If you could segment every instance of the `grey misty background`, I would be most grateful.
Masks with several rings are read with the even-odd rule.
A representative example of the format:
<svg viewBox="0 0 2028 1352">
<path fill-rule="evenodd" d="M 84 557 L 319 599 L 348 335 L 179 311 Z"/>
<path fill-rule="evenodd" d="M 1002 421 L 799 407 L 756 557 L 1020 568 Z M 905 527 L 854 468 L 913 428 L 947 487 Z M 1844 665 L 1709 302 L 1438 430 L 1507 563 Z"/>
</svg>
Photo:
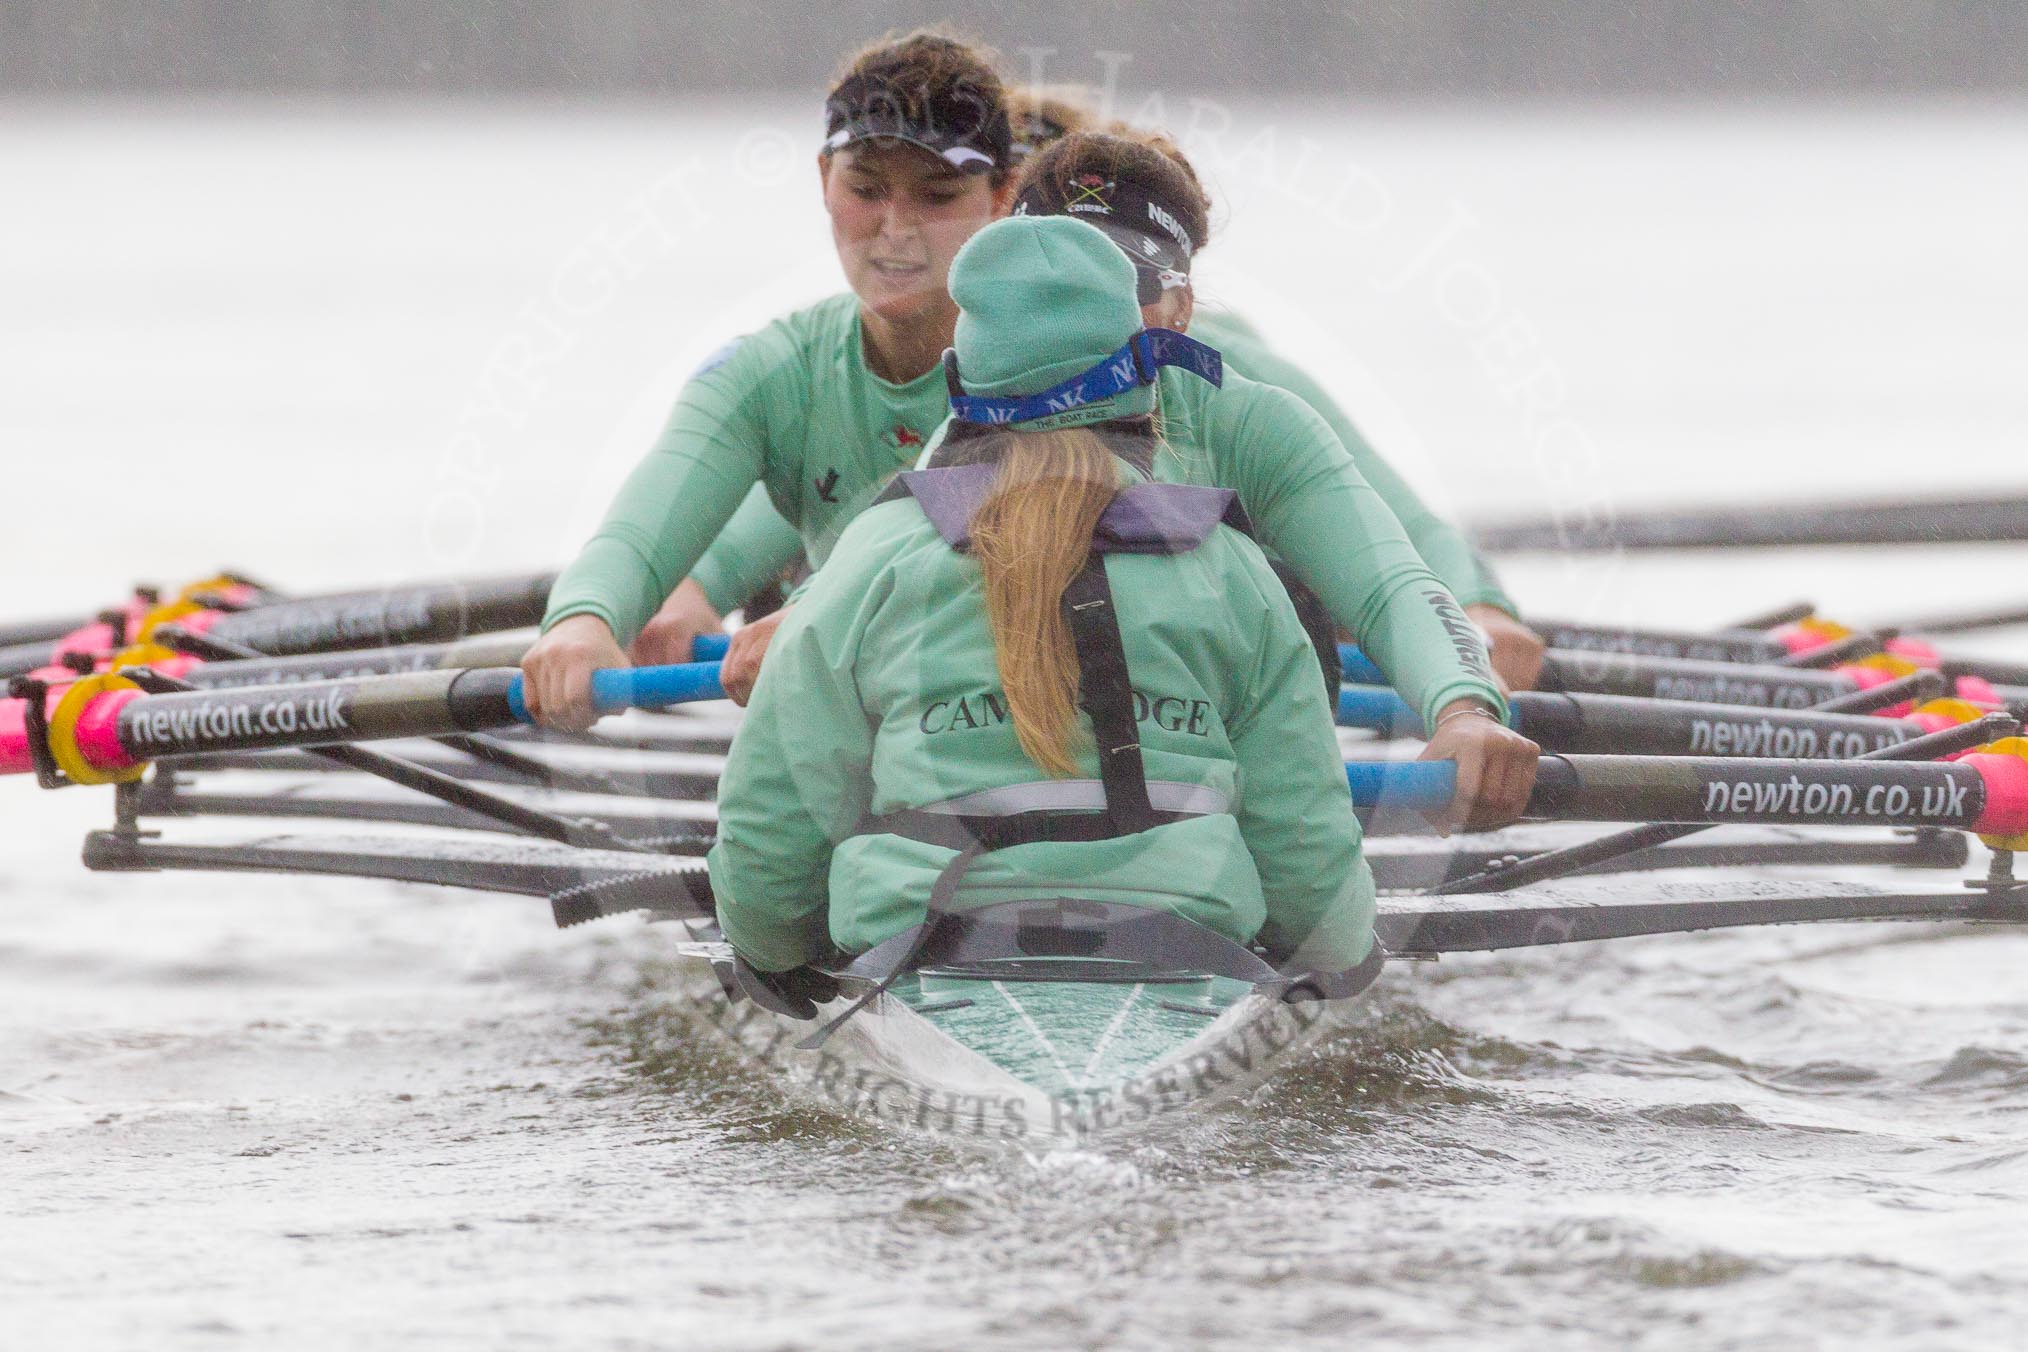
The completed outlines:
<svg viewBox="0 0 2028 1352">
<path fill-rule="evenodd" d="M 1333 93 L 1347 97 L 1500 99 L 2007 94 L 2028 89 L 2028 0 L 1803 0 L 1748 5 L 1727 0 L 1282 0 L 1189 4 L 1054 0 L 909 5 L 847 0 L 692 4 L 654 0 L 71 0 L 0 0 L 0 93 L 47 97 L 150 94 L 669 96 L 810 88 L 825 79 L 842 51 L 886 30 L 945 17 L 1001 47 L 1019 71 L 1039 61 L 1043 77 L 1101 82 L 1111 53 L 1119 86 L 1171 83 L 1182 76 L 1207 91 Z"/>
</svg>

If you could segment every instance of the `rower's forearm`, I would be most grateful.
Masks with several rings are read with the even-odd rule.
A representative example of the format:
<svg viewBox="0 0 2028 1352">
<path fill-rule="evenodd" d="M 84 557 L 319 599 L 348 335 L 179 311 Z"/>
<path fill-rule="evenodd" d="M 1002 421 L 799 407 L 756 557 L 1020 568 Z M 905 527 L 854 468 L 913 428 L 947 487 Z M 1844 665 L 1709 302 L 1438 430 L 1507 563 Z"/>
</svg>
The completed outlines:
<svg viewBox="0 0 2028 1352">
<path fill-rule="evenodd" d="M 1503 721 L 1507 715 L 1506 699 L 1493 672 L 1479 631 L 1445 589 L 1426 570 L 1422 576 L 1405 575 L 1396 580 L 1387 603 L 1366 644 L 1366 650 L 1406 701 L 1421 712 L 1427 726 L 1434 727 L 1445 708 L 1460 700 L 1481 703 Z"/>
<path fill-rule="evenodd" d="M 1458 527 L 1440 518 L 1430 516 L 1412 525 L 1406 522 L 1411 540 L 1435 576 L 1451 593 L 1461 607 L 1489 605 L 1516 619 L 1522 618 L 1518 605 L 1504 589 L 1491 567 L 1473 549 Z"/>
<path fill-rule="evenodd" d="M 1282 356 L 1242 322 L 1227 321 L 1236 346 L 1235 356 L 1241 370 L 1254 378 L 1292 392 L 1313 410 L 1342 444 L 1360 474 L 1399 521 L 1412 544 L 1434 574 L 1462 605 L 1489 604 L 1519 618 L 1519 611 L 1458 526 L 1430 508 L 1405 477 L 1375 449 L 1337 400 L 1308 370 Z"/>
<path fill-rule="evenodd" d="M 690 572 L 689 577 L 700 586 L 714 609 L 722 615 L 739 607 L 804 555 L 804 543 L 799 531 L 776 511 L 763 486 L 757 484 Z"/>
<path fill-rule="evenodd" d="M 1326 481 L 1283 501 L 1276 514 L 1273 545 L 1317 594 L 1331 615 L 1352 633 L 1408 704 L 1429 723 L 1444 706 L 1458 698 L 1476 698 L 1504 714 L 1506 707 L 1476 628 L 1407 541 L 1399 526 L 1369 487 Z"/>
<path fill-rule="evenodd" d="M 1448 589 L 1461 606 L 1491 604 L 1518 618 L 1519 613 L 1488 565 L 1481 559 L 1458 526 L 1429 508 L 1407 481 L 1357 433 L 1334 406 L 1324 412 L 1327 421 L 1343 440 L 1357 468 L 1401 524 L 1410 541 L 1432 573 Z"/>
<path fill-rule="evenodd" d="M 690 454 L 659 447 L 640 464 L 621 489 L 598 532 L 559 578 L 543 621 L 545 630 L 573 613 L 593 613 L 604 619 L 622 645 L 631 642 L 724 527 L 755 480 L 752 466 L 713 463 Z"/>
<path fill-rule="evenodd" d="M 553 585 L 541 626 L 545 634 L 567 618 L 590 614 L 603 621 L 622 645 L 631 641 L 666 597 L 658 574 L 640 551 L 621 539 L 601 535 L 591 540 Z"/>
</svg>

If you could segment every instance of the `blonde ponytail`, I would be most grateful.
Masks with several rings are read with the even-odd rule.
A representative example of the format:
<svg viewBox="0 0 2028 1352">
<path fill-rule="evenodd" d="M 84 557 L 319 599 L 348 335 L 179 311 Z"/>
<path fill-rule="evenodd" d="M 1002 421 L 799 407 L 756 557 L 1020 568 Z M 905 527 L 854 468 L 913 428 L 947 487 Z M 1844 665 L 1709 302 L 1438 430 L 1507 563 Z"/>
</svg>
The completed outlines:
<svg viewBox="0 0 2028 1352">
<path fill-rule="evenodd" d="M 994 488 L 970 522 L 971 551 L 981 567 L 998 669 L 1019 744 L 1031 760 L 1052 777 L 1076 774 L 1078 668 L 1075 649 L 1060 606 L 1064 588 L 1085 565 L 1095 524 L 1120 487 L 1116 457 L 1089 427 L 1005 434 Z"/>
</svg>

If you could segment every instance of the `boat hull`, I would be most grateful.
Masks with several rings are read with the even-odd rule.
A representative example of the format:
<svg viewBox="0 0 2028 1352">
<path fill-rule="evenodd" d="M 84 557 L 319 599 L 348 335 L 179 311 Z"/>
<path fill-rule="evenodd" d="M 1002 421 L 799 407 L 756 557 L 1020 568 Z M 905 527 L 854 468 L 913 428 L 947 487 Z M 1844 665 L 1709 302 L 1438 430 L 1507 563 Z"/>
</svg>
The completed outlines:
<svg viewBox="0 0 2028 1352">
<path fill-rule="evenodd" d="M 887 1126 L 979 1141 L 1019 1144 L 1069 1142 L 1136 1127 L 1246 1090 L 1337 1023 L 1341 1002 L 1290 1004 L 1231 978 L 1203 975 L 1137 982 L 998 980 L 931 973 L 911 974 L 842 1025 L 816 1049 L 797 1045 L 848 1005 L 843 998 L 820 1008 L 817 1021 L 790 1020 L 747 1001 L 716 1003 L 708 1019 L 743 1053 L 816 1106 Z M 723 958 L 719 944 L 693 944 L 691 956 Z"/>
</svg>

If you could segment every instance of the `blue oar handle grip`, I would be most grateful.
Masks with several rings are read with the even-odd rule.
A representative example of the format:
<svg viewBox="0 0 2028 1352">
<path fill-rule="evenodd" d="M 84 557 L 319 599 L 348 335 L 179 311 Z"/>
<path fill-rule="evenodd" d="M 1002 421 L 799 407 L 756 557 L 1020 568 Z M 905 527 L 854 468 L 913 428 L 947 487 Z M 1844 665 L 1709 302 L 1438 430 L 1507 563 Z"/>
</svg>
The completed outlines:
<svg viewBox="0 0 2028 1352">
<path fill-rule="evenodd" d="M 731 635 L 723 633 L 708 633 L 697 636 L 693 641 L 692 650 L 692 661 L 698 663 L 722 661 L 727 654 Z"/>
<path fill-rule="evenodd" d="M 592 678 L 593 705 L 601 715 L 635 708 L 651 708 L 704 700 L 717 700 L 727 698 L 720 680 L 720 664 L 716 662 L 695 662 L 688 664 L 594 671 Z"/>
<path fill-rule="evenodd" d="M 1347 685 L 1340 690 L 1335 720 L 1339 725 L 1404 736 L 1424 736 L 1424 729 L 1420 715 L 1390 689 L 1367 686 Z M 1513 729 L 1520 724 L 1519 700 L 1505 721 Z"/>
<path fill-rule="evenodd" d="M 1456 763 L 1448 760 L 1409 762 L 1346 762 L 1346 773 L 1355 807 L 1368 808 L 1384 805 L 1390 808 L 1425 810 L 1441 809 L 1450 805 L 1456 794 Z"/>
<path fill-rule="evenodd" d="M 1364 685 L 1347 685 L 1340 689 L 1335 721 L 1340 725 L 1391 734 L 1420 735 L 1422 724 L 1416 711 L 1390 689 Z"/>
<path fill-rule="evenodd" d="M 682 703 L 726 698 L 720 679 L 719 662 L 700 662 L 680 665 L 598 670 L 592 673 L 591 688 L 593 705 L 600 716 L 635 708 L 653 708 Z M 517 675 L 508 691 L 508 709 L 521 722 L 531 722 L 523 694 L 523 678 Z"/>
<path fill-rule="evenodd" d="M 1340 644 L 1339 649 L 1343 680 L 1346 684 L 1387 686 L 1391 684 L 1389 677 L 1358 648 L 1350 644 Z"/>
</svg>

